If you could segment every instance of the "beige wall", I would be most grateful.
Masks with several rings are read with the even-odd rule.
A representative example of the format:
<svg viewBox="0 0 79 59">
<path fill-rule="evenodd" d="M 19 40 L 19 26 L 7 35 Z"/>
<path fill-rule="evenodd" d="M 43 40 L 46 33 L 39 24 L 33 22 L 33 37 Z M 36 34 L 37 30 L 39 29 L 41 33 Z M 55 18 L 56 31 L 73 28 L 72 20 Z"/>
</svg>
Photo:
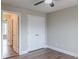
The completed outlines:
<svg viewBox="0 0 79 59">
<path fill-rule="evenodd" d="M 78 9 L 77 8 L 79 7 L 75 6 L 73 7 L 64 9 L 53 13 L 48 14 L 47 19 L 47 42 L 49 47 L 50 45 L 53 49 L 53 47 L 59 49 L 71 52 L 75 55 L 77 56 L 78 54 Z"/>
<path fill-rule="evenodd" d="M 13 48 L 16 53 L 18 53 L 18 48 L 19 44 L 18 46 L 19 42 L 18 44 L 19 39 L 18 36 L 19 38 L 18 33 L 19 35 L 18 31 L 18 27 L 19 29 L 18 24 L 18 15 L 17 14 L 13 14 L 12 18 L 13 20 Z"/>
</svg>

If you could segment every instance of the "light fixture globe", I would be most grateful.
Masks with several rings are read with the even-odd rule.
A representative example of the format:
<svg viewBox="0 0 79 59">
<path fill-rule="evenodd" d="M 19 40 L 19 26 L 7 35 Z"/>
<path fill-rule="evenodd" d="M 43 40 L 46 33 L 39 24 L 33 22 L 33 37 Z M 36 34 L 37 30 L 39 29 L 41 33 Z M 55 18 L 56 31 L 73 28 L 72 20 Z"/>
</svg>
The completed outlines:
<svg viewBox="0 0 79 59">
<path fill-rule="evenodd" d="M 47 4 L 51 4 L 52 2 L 52 0 L 45 0 L 46 5 Z"/>
</svg>

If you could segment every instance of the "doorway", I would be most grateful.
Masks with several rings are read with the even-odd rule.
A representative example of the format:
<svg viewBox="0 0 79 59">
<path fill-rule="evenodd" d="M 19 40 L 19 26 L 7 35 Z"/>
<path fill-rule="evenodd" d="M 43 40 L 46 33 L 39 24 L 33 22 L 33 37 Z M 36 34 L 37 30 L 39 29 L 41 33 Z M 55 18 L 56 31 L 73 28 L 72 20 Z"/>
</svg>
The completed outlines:
<svg viewBox="0 0 79 59">
<path fill-rule="evenodd" d="M 19 17 L 16 13 L 4 11 L 2 13 L 2 21 L 1 19 L 2 27 L 2 34 L 1 32 L 2 36 L 2 57 L 5 58 L 14 56 L 19 55 Z"/>
</svg>

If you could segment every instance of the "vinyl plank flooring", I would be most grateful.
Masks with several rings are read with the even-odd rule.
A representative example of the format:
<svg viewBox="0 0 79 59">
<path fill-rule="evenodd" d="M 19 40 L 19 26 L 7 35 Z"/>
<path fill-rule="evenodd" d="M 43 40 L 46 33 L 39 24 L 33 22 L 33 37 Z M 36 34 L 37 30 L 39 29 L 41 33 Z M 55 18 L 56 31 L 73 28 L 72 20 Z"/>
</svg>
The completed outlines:
<svg viewBox="0 0 79 59">
<path fill-rule="evenodd" d="M 30 52 L 30 53 L 19 56 L 12 57 L 10 58 L 5 58 L 8 59 L 79 59 L 76 57 L 74 57 L 60 52 L 54 51 L 56 50 L 46 49 L 41 49 L 41 50 Z"/>
</svg>

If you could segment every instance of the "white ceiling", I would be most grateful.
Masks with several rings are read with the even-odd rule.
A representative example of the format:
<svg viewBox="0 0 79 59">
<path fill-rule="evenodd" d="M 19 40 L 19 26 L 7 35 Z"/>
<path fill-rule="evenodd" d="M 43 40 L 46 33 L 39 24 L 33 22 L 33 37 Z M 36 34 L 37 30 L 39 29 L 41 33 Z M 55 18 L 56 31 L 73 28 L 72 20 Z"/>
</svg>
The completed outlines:
<svg viewBox="0 0 79 59">
<path fill-rule="evenodd" d="M 2 3 L 11 4 L 11 5 L 19 7 L 24 8 L 32 9 L 33 10 L 42 12 L 47 13 L 51 12 L 62 9 L 73 6 L 78 4 L 78 0 L 53 0 L 53 1 L 55 5 L 55 6 L 51 8 L 48 4 L 43 3 L 39 5 L 35 6 L 33 6 L 33 4 L 39 1 L 42 1 L 40 0 L 2 0 Z"/>
</svg>

